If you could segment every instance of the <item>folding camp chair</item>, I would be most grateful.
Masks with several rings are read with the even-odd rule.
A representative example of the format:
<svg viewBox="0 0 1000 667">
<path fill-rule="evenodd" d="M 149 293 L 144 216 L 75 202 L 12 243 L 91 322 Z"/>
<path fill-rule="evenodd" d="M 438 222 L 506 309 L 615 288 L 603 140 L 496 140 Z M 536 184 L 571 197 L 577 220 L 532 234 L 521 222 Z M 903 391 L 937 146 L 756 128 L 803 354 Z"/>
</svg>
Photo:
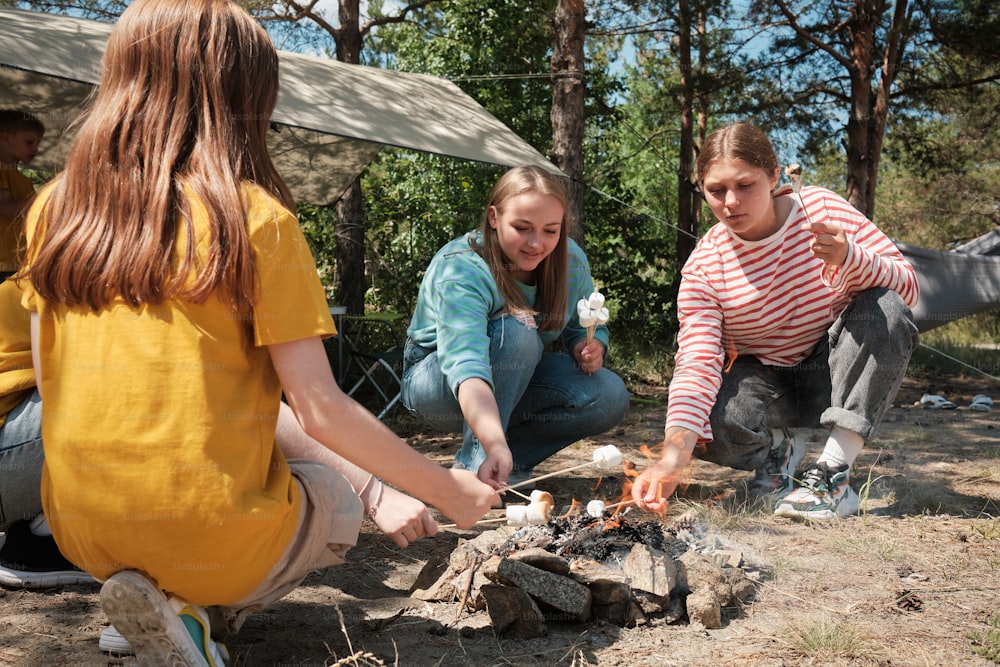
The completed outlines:
<svg viewBox="0 0 1000 667">
<path fill-rule="evenodd" d="M 400 398 L 403 353 L 403 341 L 396 327 L 396 322 L 403 317 L 395 313 L 375 313 L 362 316 L 341 315 L 340 319 L 342 342 L 348 358 L 341 370 L 341 384 L 345 387 L 353 380 L 346 393 L 367 406 L 382 420 L 398 402 Z"/>
</svg>

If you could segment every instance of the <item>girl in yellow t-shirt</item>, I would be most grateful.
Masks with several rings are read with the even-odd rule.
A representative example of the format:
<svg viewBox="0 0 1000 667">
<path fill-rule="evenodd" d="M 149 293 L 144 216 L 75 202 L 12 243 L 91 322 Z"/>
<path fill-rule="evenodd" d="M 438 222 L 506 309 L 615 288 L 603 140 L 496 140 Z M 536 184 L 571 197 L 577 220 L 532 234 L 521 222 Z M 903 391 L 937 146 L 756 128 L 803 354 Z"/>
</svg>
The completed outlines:
<svg viewBox="0 0 1000 667">
<path fill-rule="evenodd" d="M 108 39 L 98 93 L 74 141 L 62 176 L 41 192 L 28 216 L 25 306 L 31 311 L 34 364 L 44 402 L 45 465 L 42 483 L 43 504 L 56 542 L 70 560 L 102 581 L 101 607 L 145 663 L 221 664 L 224 652 L 209 637 L 209 605 L 233 632 L 246 616 L 290 592 L 312 570 L 341 562 L 347 549 L 355 543 L 364 511 L 389 513 L 387 530 L 400 545 L 436 532 L 436 525 L 422 503 L 384 487 L 369 471 L 434 506 L 461 526 L 471 526 L 500 498 L 471 473 L 436 466 L 403 442 L 337 388 L 320 339 L 335 332 L 311 255 L 293 213 L 292 198 L 268 156 L 265 141 L 277 93 L 278 57 L 267 35 L 238 4 L 222 0 L 137 0 L 124 12 Z M 305 434 L 354 463 L 346 477 L 314 461 L 286 460 L 274 442 L 282 391 Z"/>
</svg>

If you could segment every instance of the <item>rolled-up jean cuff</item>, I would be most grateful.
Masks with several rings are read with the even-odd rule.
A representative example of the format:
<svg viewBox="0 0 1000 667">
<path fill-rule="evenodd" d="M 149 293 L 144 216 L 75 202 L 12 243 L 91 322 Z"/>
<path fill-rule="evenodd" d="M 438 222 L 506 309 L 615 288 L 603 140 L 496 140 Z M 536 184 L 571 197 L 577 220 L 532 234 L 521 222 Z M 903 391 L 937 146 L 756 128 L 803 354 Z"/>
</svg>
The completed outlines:
<svg viewBox="0 0 1000 667">
<path fill-rule="evenodd" d="M 870 438 L 874 430 L 874 425 L 866 419 L 858 415 L 843 408 L 837 407 L 829 407 L 822 413 L 820 421 L 823 426 L 832 428 L 836 426 L 858 434 L 866 440 Z"/>
<path fill-rule="evenodd" d="M 236 633 L 249 616 L 263 609 L 294 590 L 312 571 L 343 563 L 348 550 L 356 545 L 363 517 L 363 504 L 345 477 L 324 464 L 306 459 L 293 459 L 288 461 L 289 468 L 299 488 L 301 500 L 298 528 L 289 545 L 266 579 L 252 593 L 231 607 L 215 607 L 211 610 L 213 623 L 224 620 L 226 631 Z"/>
</svg>

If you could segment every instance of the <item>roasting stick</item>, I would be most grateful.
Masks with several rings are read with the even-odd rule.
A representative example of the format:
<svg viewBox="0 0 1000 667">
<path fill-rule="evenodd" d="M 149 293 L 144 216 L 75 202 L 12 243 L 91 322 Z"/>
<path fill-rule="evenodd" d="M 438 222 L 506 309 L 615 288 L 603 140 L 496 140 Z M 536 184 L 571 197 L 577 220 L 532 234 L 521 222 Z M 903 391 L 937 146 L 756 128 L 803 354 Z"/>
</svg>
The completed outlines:
<svg viewBox="0 0 1000 667">
<path fill-rule="evenodd" d="M 602 500 L 593 500 L 588 503 L 586 507 L 586 513 L 593 518 L 601 518 L 605 511 L 618 507 L 635 503 L 635 499 L 631 499 L 607 505 Z"/>
<path fill-rule="evenodd" d="M 513 489 L 579 469 L 595 465 L 604 470 L 610 470 L 622 464 L 623 458 L 619 449 L 613 445 L 608 445 L 594 450 L 592 462 L 580 464 L 539 476 L 511 485 L 499 489 L 500 492 Z"/>
</svg>

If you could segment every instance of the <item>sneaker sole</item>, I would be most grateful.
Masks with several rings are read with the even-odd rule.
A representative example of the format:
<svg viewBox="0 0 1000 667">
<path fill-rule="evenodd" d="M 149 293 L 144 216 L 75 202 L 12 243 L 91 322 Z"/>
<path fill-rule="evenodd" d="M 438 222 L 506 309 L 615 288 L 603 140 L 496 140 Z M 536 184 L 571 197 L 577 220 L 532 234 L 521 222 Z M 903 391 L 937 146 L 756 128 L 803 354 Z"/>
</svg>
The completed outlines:
<svg viewBox="0 0 1000 667">
<path fill-rule="evenodd" d="M 195 646 L 187 629 L 170 605 L 166 597 L 143 575 L 134 571 L 124 571 L 115 574 L 104 583 L 100 597 L 100 606 L 113 625 L 132 647 L 140 665 L 147 667 L 161 667 L 190 666 L 207 667 L 207 661 Z"/>
<path fill-rule="evenodd" d="M 12 569 L 8 567 L 0 566 L 0 585 L 13 588 L 34 589 L 42 589 L 68 585 L 87 584 L 94 584 L 99 583 L 93 577 L 84 572 L 74 570 L 39 572 L 29 572 Z"/>
</svg>

